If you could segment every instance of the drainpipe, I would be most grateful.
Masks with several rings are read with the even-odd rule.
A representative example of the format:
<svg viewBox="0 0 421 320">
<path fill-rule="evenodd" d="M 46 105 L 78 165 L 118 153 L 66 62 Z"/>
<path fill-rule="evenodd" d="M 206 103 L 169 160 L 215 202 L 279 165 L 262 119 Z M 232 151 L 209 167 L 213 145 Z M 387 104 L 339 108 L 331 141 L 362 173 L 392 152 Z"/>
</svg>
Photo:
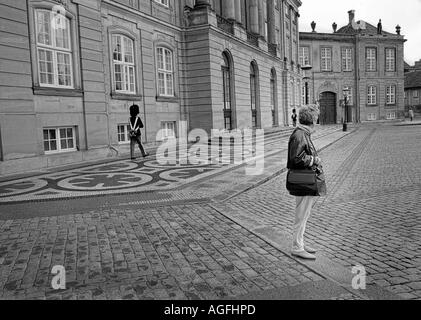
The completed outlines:
<svg viewBox="0 0 421 320">
<path fill-rule="evenodd" d="M 355 99 L 354 103 L 356 108 L 356 123 L 360 123 L 361 122 L 360 115 L 360 90 L 359 86 L 360 74 L 360 63 L 359 58 L 360 46 L 360 42 L 357 34 L 355 37 L 355 63 L 356 67 L 355 72 L 355 89 L 356 87 L 355 94 Z"/>
</svg>

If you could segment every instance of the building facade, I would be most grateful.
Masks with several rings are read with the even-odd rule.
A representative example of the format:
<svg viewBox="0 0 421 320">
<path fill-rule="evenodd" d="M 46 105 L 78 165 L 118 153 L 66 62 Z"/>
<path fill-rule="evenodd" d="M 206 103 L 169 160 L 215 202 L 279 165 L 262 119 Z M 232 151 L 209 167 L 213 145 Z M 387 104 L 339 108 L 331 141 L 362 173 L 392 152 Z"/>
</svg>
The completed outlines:
<svg viewBox="0 0 421 320">
<path fill-rule="evenodd" d="M 302 74 L 298 61 L 299 36 L 298 25 L 300 1 L 296 0 L 79 0 L 30 0 L 22 1 L 0 0 L 0 173 L 10 172 L 14 167 L 25 166 L 26 170 L 112 156 L 128 150 L 128 109 L 133 104 L 139 104 L 145 128 L 143 138 L 146 143 L 177 136 L 180 122 L 188 122 L 188 129 L 200 128 L 209 132 L 213 129 L 269 128 L 288 125 L 292 109 L 299 106 Z"/>
<path fill-rule="evenodd" d="M 418 118 L 421 114 L 421 60 L 416 62 L 415 62 L 414 66 L 407 66 L 405 74 L 405 110 L 407 116 L 411 107 Z"/>
<path fill-rule="evenodd" d="M 313 32 L 300 32 L 300 64 L 308 65 L 302 90 L 302 100 L 320 103 L 321 114 L 320 121 L 325 124 L 348 122 L 360 122 L 384 120 L 392 120 L 404 117 L 404 45 L 405 39 L 400 33 L 400 28 L 398 25 L 395 35 L 382 30 L 381 22 L 376 27 L 364 21 L 355 21 L 355 11 L 351 10 L 349 14 L 349 24 L 339 29 L 335 23 L 332 25 L 333 33 L 319 33 L 315 31 L 316 23 L 312 24 Z"/>
</svg>

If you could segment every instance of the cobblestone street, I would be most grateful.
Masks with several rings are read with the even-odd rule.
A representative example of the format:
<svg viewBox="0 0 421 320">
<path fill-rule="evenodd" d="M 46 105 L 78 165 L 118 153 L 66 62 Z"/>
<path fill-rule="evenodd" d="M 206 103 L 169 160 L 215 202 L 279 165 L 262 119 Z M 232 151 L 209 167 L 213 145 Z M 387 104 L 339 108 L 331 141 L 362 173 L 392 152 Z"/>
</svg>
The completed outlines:
<svg viewBox="0 0 421 320">
<path fill-rule="evenodd" d="M 272 229 L 289 235 L 293 217 L 294 201 L 285 191 L 285 151 L 287 136 L 271 141 L 267 154 L 265 175 L 255 177 L 246 177 L 242 168 L 233 167 L 216 175 L 193 181 L 167 193 L 177 193 L 178 202 L 158 201 L 149 202 L 140 196 L 101 197 L 55 201 L 13 203 L 0 205 L 0 299 L 217 299 L 237 297 L 264 297 L 270 293 L 279 292 L 312 286 L 324 287 L 330 276 L 293 258 L 274 243 L 256 233 L 253 228 Z M 321 249 L 322 255 L 348 269 L 357 264 L 365 266 L 369 275 L 368 283 L 381 287 L 405 299 L 421 299 L 421 208 L 420 127 L 381 126 L 377 127 L 362 127 L 349 134 L 344 134 L 336 129 L 322 129 L 315 137 L 315 144 L 320 150 L 327 174 L 329 195 L 318 200 L 308 228 L 308 242 Z M 54 265 L 63 265 L 66 270 L 66 290 L 51 289 L 52 269 Z M 355 293 L 339 288 L 326 296 L 319 294 L 316 299 L 369 299 L 369 295 Z"/>
<path fill-rule="evenodd" d="M 316 204 L 307 229 L 308 241 L 321 249 L 330 258 L 348 267 L 360 264 L 365 267 L 369 276 L 368 280 L 388 289 L 404 298 L 414 299 L 421 298 L 421 164 L 421 131 L 419 127 L 391 127 L 365 128 L 335 144 L 321 153 L 327 174 L 329 194 L 326 198 L 321 198 Z M 247 214 L 252 214 L 260 224 L 274 226 L 286 232 L 293 222 L 293 202 L 284 188 L 286 176 L 284 175 L 233 199 L 228 203 Z"/>
</svg>

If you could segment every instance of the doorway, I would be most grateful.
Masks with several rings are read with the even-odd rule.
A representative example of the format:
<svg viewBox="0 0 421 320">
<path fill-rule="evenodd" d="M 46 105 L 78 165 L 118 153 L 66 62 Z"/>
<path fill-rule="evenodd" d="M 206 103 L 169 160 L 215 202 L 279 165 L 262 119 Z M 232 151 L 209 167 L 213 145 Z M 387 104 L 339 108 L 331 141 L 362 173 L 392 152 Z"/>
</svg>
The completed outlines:
<svg viewBox="0 0 421 320">
<path fill-rule="evenodd" d="M 336 98 L 336 94 L 332 92 L 324 92 L 320 94 L 320 124 L 323 125 L 336 124 L 337 122 L 337 117 Z"/>
</svg>

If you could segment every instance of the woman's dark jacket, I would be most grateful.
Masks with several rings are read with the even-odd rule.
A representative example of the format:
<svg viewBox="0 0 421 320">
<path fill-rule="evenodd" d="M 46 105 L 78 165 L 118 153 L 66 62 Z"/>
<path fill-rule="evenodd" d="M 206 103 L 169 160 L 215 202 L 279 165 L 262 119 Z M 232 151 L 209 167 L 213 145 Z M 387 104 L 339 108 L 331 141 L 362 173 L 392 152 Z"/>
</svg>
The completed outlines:
<svg viewBox="0 0 421 320">
<path fill-rule="evenodd" d="M 287 169 L 295 169 L 297 170 L 309 168 L 312 163 L 317 155 L 317 152 L 311 142 L 311 133 L 307 128 L 299 126 L 295 130 L 291 136 L 289 141 L 288 154 L 288 160 Z"/>
</svg>

